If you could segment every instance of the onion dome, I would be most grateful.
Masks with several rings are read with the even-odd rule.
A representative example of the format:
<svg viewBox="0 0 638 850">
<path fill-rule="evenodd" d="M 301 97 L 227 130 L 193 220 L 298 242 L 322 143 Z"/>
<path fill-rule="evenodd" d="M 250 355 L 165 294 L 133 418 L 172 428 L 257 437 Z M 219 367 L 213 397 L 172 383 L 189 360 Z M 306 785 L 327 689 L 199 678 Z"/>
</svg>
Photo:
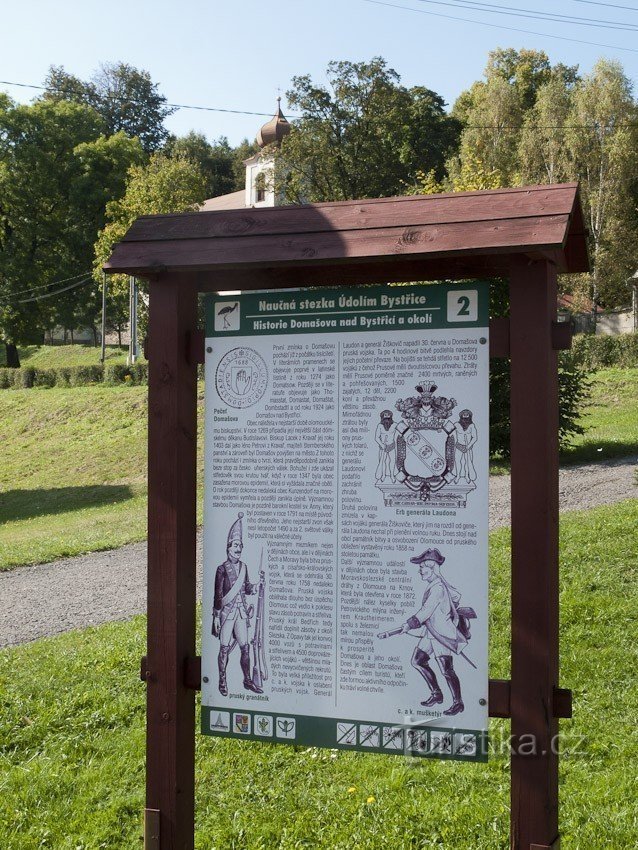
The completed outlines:
<svg viewBox="0 0 638 850">
<path fill-rule="evenodd" d="M 263 125 L 256 136 L 256 141 L 259 147 L 263 148 L 271 144 L 275 143 L 279 144 L 285 136 L 289 134 L 291 129 L 291 125 L 282 113 L 280 105 L 281 99 L 279 96 L 277 99 L 278 105 L 277 112 L 272 119 Z"/>
</svg>

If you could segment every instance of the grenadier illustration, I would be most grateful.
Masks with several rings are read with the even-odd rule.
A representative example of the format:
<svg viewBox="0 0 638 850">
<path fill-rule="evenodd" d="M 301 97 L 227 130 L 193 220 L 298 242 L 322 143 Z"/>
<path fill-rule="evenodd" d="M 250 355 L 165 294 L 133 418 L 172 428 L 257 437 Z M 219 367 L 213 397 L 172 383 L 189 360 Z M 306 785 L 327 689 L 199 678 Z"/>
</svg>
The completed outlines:
<svg viewBox="0 0 638 850">
<path fill-rule="evenodd" d="M 455 455 L 454 483 L 466 482 L 472 489 L 476 488 L 476 480 L 477 476 L 473 459 L 473 447 L 478 439 L 477 429 L 473 421 L 473 415 L 471 410 L 465 409 L 459 412 L 459 420 L 455 425 L 456 457 Z"/>
<path fill-rule="evenodd" d="M 393 421 L 393 414 L 391 410 L 383 410 L 380 414 L 380 421 L 376 427 L 375 436 L 375 440 L 379 448 L 379 456 L 375 476 L 377 482 L 383 481 L 389 478 L 393 483 L 396 479 L 396 457 L 395 424 Z"/>
<path fill-rule="evenodd" d="M 216 570 L 212 631 L 213 635 L 220 638 L 220 649 L 218 657 L 219 681 L 219 691 L 225 697 L 228 693 L 226 671 L 229 657 L 235 645 L 239 643 L 240 653 L 240 664 L 243 675 L 243 684 L 245 689 L 262 694 L 262 688 L 255 684 L 251 674 L 250 651 L 248 639 L 248 630 L 254 607 L 247 605 L 246 597 L 257 592 L 257 587 L 250 583 L 246 564 L 240 560 L 243 547 L 242 522 L 243 513 L 239 512 L 237 520 L 231 525 L 227 540 L 226 559 Z M 260 577 L 262 585 L 266 578 L 262 570 Z"/>
</svg>

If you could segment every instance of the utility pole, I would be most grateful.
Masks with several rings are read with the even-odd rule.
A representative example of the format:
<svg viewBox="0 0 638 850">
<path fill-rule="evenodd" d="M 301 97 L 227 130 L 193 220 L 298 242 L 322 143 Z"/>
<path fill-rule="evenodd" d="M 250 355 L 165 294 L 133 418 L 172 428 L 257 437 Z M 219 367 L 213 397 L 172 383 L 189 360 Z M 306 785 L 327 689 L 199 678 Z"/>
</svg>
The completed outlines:
<svg viewBox="0 0 638 850">
<path fill-rule="evenodd" d="M 101 335 L 101 355 L 100 359 L 103 365 L 105 361 L 106 335 L 106 305 L 107 283 L 107 276 L 103 271 L 102 279 L 102 312 Z"/>
<path fill-rule="evenodd" d="M 135 277 L 129 276 L 129 317 L 130 335 L 129 350 L 128 365 L 132 365 L 136 362 L 138 354 L 137 333 L 137 317 L 138 285 Z"/>
</svg>

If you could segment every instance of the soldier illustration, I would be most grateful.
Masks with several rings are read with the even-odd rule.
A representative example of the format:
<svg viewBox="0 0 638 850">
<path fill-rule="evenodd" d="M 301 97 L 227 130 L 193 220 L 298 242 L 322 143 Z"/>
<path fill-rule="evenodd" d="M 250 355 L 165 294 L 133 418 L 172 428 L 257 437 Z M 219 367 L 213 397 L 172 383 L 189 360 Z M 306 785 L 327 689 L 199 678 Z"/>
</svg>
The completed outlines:
<svg viewBox="0 0 638 850">
<path fill-rule="evenodd" d="M 455 435 L 456 451 L 454 473 L 454 483 L 466 482 L 472 489 L 476 488 L 476 480 L 477 476 L 473 460 L 473 447 L 478 439 L 477 429 L 473 421 L 473 415 L 471 410 L 465 409 L 459 412 L 459 420 L 455 425 Z"/>
<path fill-rule="evenodd" d="M 250 651 L 248 639 L 248 630 L 254 607 L 247 605 L 246 597 L 257 592 L 257 587 L 250 583 L 246 564 L 240 560 L 243 547 L 242 524 L 243 513 L 239 512 L 237 520 L 231 525 L 227 540 L 226 559 L 216 570 L 212 631 L 213 635 L 220 638 L 220 649 L 218 657 L 219 681 L 219 691 L 225 697 L 228 693 L 226 674 L 228 659 L 235 645 L 239 643 L 240 653 L 240 664 L 243 675 L 243 684 L 245 689 L 262 694 L 262 688 L 254 682 L 251 674 Z M 263 570 L 259 575 L 262 586 L 265 580 Z"/>
<path fill-rule="evenodd" d="M 389 478 L 393 483 L 396 479 L 396 462 L 395 451 L 396 447 L 395 436 L 395 424 L 393 421 L 393 413 L 389 410 L 383 410 L 380 414 L 380 421 L 377 426 L 375 433 L 375 440 L 379 448 L 379 456 L 375 476 L 376 481 L 380 482 Z"/>
<path fill-rule="evenodd" d="M 381 639 L 397 634 L 416 633 L 420 638 L 411 658 L 411 663 L 428 685 L 430 696 L 420 704 L 427 707 L 443 703 L 444 699 L 436 674 L 430 665 L 430 660 L 434 655 L 452 695 L 452 703 L 442 714 L 450 716 L 464 712 L 460 681 L 455 671 L 453 659 L 455 655 L 461 655 L 474 667 L 463 651 L 470 637 L 469 620 L 477 617 L 472 608 L 459 608 L 460 593 L 442 577 L 440 568 L 446 559 L 437 548 L 426 550 L 421 554 L 410 559 L 411 563 L 418 565 L 421 577 L 426 586 L 420 609 L 399 628 L 378 635 Z"/>
</svg>

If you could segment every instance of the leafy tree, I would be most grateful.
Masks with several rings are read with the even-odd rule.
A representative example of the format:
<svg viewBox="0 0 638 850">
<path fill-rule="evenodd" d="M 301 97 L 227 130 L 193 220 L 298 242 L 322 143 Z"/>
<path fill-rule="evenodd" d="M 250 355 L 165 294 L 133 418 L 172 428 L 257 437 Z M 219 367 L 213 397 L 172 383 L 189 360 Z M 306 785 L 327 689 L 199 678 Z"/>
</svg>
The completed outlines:
<svg viewBox="0 0 638 850">
<path fill-rule="evenodd" d="M 70 102 L 39 101 L 31 105 L 18 106 L 5 99 L 0 107 L 0 336 L 8 342 L 11 362 L 18 366 L 16 344 L 40 340 L 44 329 L 59 323 L 66 327 L 77 327 L 80 319 L 88 319 L 92 295 L 89 287 L 79 287 L 52 298 L 41 298 L 50 292 L 49 283 L 75 277 L 74 284 L 82 272 L 91 270 L 93 236 L 103 225 L 106 201 L 124 190 L 124 180 L 128 166 L 142 156 L 139 143 L 120 134 L 104 139 L 102 118 L 90 107 Z"/>
<path fill-rule="evenodd" d="M 95 244 L 94 277 L 96 281 L 102 281 L 102 267 L 110 255 L 114 244 L 122 239 L 136 218 L 143 215 L 176 213 L 196 210 L 206 197 L 206 182 L 198 166 L 187 158 L 170 158 L 162 154 L 154 154 L 147 165 L 134 165 L 129 170 L 125 194 L 121 199 L 110 202 L 107 206 L 107 224 L 101 231 Z M 128 320 L 128 278 L 123 275 L 110 276 L 108 284 L 107 317 L 109 327 L 120 332 Z M 140 328 L 144 326 L 147 317 L 144 301 L 140 306 Z M 146 290 L 143 283 L 141 289 Z"/>
<path fill-rule="evenodd" d="M 106 133 L 110 135 L 121 131 L 131 137 L 138 137 L 143 148 L 148 153 L 158 150 L 169 137 L 163 121 L 176 110 L 166 105 L 166 98 L 158 92 L 158 84 L 152 82 L 150 74 L 123 62 L 103 64 L 89 81 L 84 81 L 66 72 L 62 66 L 52 66 L 45 81 L 46 90 L 44 98 L 50 100 L 65 100 L 85 104 L 93 107 L 103 119 Z"/>
<path fill-rule="evenodd" d="M 406 187 L 415 183 L 417 171 L 435 171 L 438 177 L 443 177 L 445 158 L 455 149 L 459 124 L 445 114 L 443 98 L 424 87 L 406 88 L 400 84 L 400 76 L 378 57 L 368 62 L 330 62 L 327 70 L 329 88 L 315 84 L 308 75 L 293 78 L 292 89 L 287 93 L 288 103 L 302 115 L 276 152 L 277 168 L 285 181 L 286 200 L 294 202 L 351 199 L 361 197 L 381 197 L 404 192 Z"/>
<path fill-rule="evenodd" d="M 222 137 L 212 144 L 208 142 L 203 134 L 192 131 L 185 136 L 181 137 L 170 137 L 164 149 L 165 154 L 170 157 L 189 160 L 198 166 L 206 182 L 206 197 L 214 197 L 232 192 L 244 186 L 244 179 L 243 172 L 241 186 L 236 186 L 237 181 L 235 171 L 236 154 L 226 138 Z"/>
<path fill-rule="evenodd" d="M 566 140 L 574 171 L 580 181 L 587 225 L 589 229 L 593 264 L 592 294 L 594 298 L 611 307 L 626 304 L 630 296 L 625 279 L 635 270 L 638 259 L 637 243 L 638 229 L 636 219 L 636 183 L 638 179 L 638 111 L 633 98 L 632 85 L 619 63 L 602 59 L 574 90 Z"/>
</svg>

